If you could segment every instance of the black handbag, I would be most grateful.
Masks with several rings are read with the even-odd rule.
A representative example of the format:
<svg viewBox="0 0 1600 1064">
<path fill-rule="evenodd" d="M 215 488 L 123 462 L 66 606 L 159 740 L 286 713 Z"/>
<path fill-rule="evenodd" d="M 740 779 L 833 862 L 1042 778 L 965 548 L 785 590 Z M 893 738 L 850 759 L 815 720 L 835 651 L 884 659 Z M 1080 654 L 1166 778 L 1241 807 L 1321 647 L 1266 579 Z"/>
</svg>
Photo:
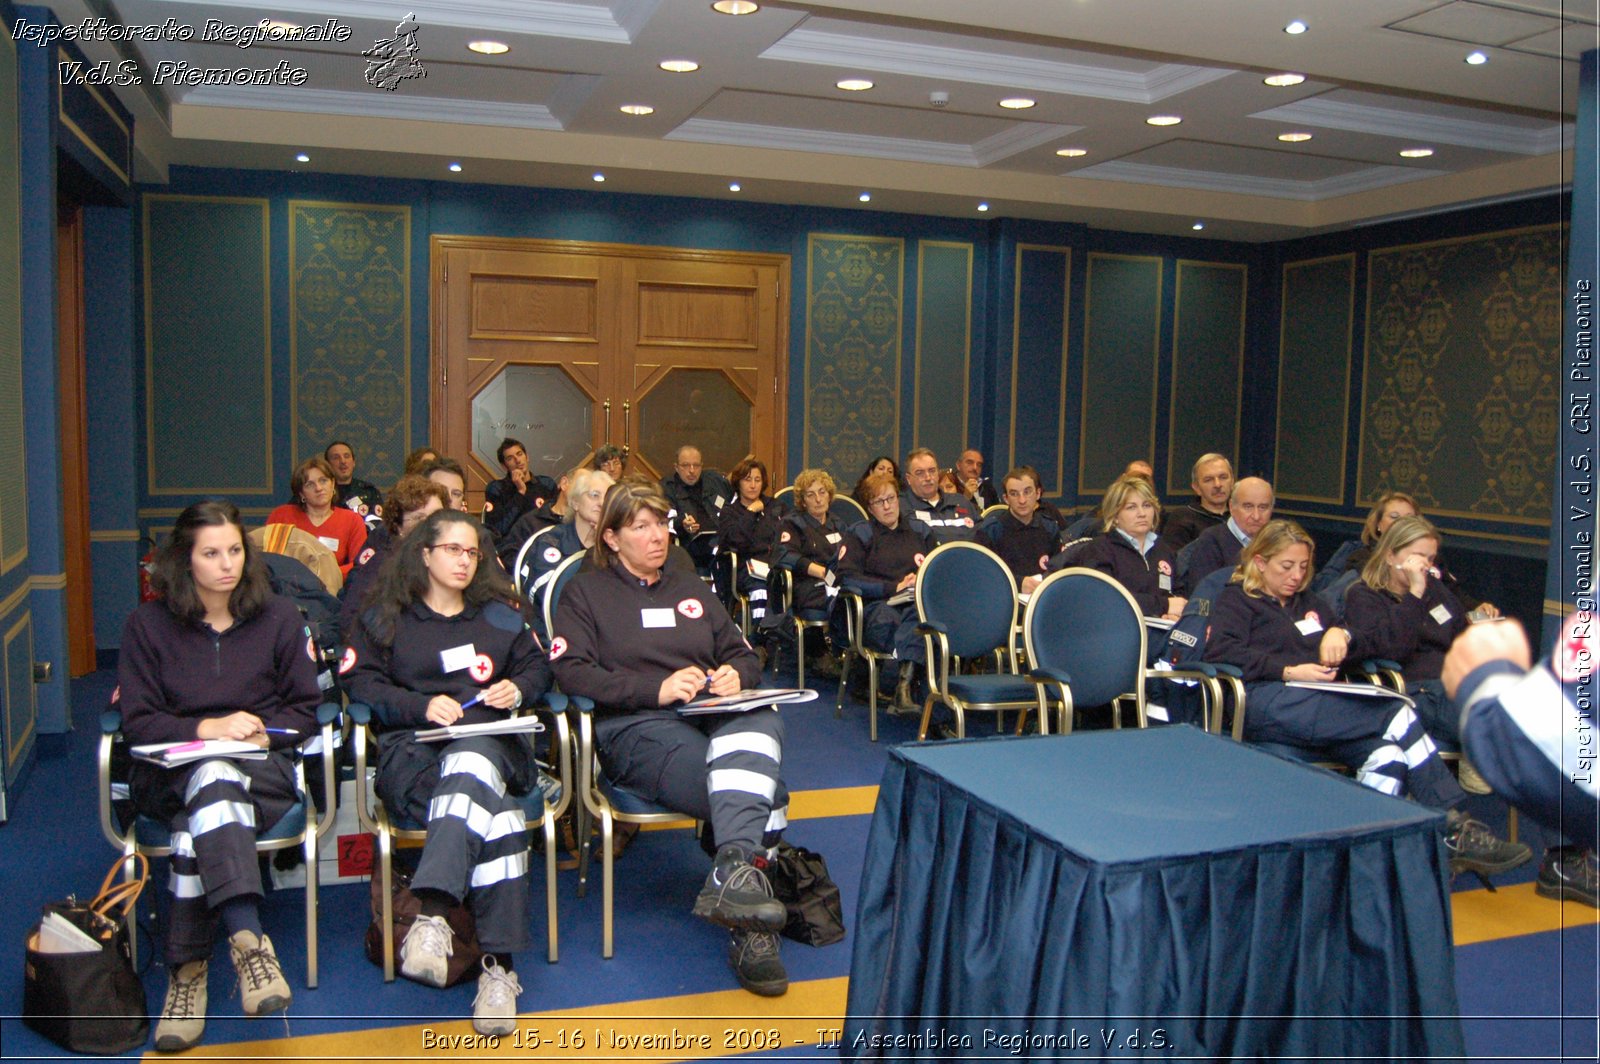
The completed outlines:
<svg viewBox="0 0 1600 1064">
<path fill-rule="evenodd" d="M 26 1025 L 67 1050 L 80 1053 L 107 1055 L 126 1053 L 146 1043 L 150 1031 L 144 988 L 134 966 L 127 925 L 148 878 L 148 862 L 143 853 L 133 855 L 137 877 L 115 882 L 125 859 L 119 857 L 108 872 L 97 895 L 86 904 L 73 897 L 43 906 L 45 915 L 56 914 L 99 944 L 101 949 L 81 952 L 40 952 L 41 923 L 35 923 L 26 941 L 23 1016 Z"/>
<path fill-rule="evenodd" d="M 845 934 L 839 888 L 830 877 L 824 857 L 814 851 L 780 842 L 774 857 L 769 860 L 766 873 L 775 897 L 784 903 L 788 919 L 782 933 L 785 937 L 813 946 L 824 946 L 842 940 Z"/>
</svg>

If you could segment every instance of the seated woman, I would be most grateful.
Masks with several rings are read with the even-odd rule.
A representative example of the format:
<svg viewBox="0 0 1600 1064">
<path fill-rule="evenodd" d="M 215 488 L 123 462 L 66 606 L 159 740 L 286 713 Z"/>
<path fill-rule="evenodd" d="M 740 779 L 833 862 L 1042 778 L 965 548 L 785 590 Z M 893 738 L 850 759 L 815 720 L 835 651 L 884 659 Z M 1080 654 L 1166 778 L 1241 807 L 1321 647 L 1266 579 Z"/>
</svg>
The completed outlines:
<svg viewBox="0 0 1600 1064">
<path fill-rule="evenodd" d="M 290 601 L 272 594 L 263 562 L 243 532 L 238 511 L 230 502 L 215 500 L 190 505 L 177 517 L 171 536 L 155 558 L 152 580 L 159 599 L 141 604 L 127 620 L 122 637 L 116 701 L 123 713 L 123 732 L 130 745 L 217 739 L 248 742 L 270 750 L 265 760 L 210 759 L 172 768 L 135 761 L 129 786 L 139 812 L 168 825 L 171 833 L 170 903 L 163 946 L 170 982 L 154 1038 L 157 1051 L 175 1052 L 197 1044 L 205 1028 L 208 966 L 219 920 L 226 933 L 246 1015 L 258 1016 L 286 1009 L 292 998 L 270 940 L 263 933 L 258 909 L 263 893 L 255 842 L 297 803 L 290 748 L 314 732 L 319 690 L 304 621 Z"/>
<path fill-rule="evenodd" d="M 737 589 L 749 599 L 751 623 L 759 622 L 765 616 L 768 593 L 767 576 L 753 573 L 751 562 L 761 563 L 756 568 L 771 566 L 778 534 L 778 524 L 789 509 L 765 493 L 770 480 L 766 465 L 753 455 L 747 455 L 729 474 L 737 497 L 724 509 L 719 525 L 719 548 L 737 553 L 742 571 L 736 575 Z"/>
<path fill-rule="evenodd" d="M 629 790 L 707 823 L 715 854 L 714 865 L 694 905 L 693 913 L 732 931 L 728 956 L 743 988 L 773 997 L 787 992 L 787 978 L 774 932 L 784 925 L 784 906 L 775 900 L 762 869 L 786 822 L 787 792 L 780 776 L 784 727 L 772 706 L 742 713 L 681 716 L 674 709 L 702 694 L 729 695 L 760 682 L 758 659 L 707 584 L 685 566 L 667 567 L 669 503 L 657 488 L 623 483 L 607 497 L 592 569 L 579 573 L 562 591 L 549 658 L 562 691 L 594 700 L 595 742 L 608 778 Z"/>
<path fill-rule="evenodd" d="M 280 505 L 269 514 L 267 524 L 289 524 L 315 536 L 334 553 L 342 574 L 347 576 L 365 545 L 368 531 L 360 516 L 347 508 L 334 506 L 335 486 L 333 470 L 324 458 L 317 456 L 302 462 L 291 476 L 290 491 L 294 501 Z"/>
<path fill-rule="evenodd" d="M 1457 807 L 1465 798 L 1411 707 L 1399 699 L 1290 686 L 1293 681 L 1333 682 L 1345 658 L 1370 654 L 1364 633 L 1322 625 L 1323 602 L 1308 591 L 1313 540 L 1297 523 L 1279 519 L 1267 523 L 1245 549 L 1232 579 L 1215 601 L 1204 659 L 1241 668 L 1247 687 L 1246 741 L 1287 746 L 1296 751 L 1329 757 L 1351 767 L 1358 782 L 1391 795 L 1406 795 L 1425 805 L 1447 811 L 1446 845 L 1453 873 L 1468 869 L 1483 875 L 1514 869 L 1532 857 L 1527 846 L 1501 841 Z"/>
<path fill-rule="evenodd" d="M 831 476 L 820 469 L 805 469 L 795 479 L 794 494 L 801 507 L 786 515 L 780 523 L 774 555 L 778 567 L 794 573 L 792 600 L 788 604 L 789 611 L 806 610 L 830 611 L 837 592 L 835 572 L 842 552 L 843 534 L 830 511 L 836 489 Z M 812 650 L 814 662 L 811 668 L 819 676 L 837 678 L 838 662 L 820 642 Z M 769 627 L 775 619 L 768 617 Z"/>
<path fill-rule="evenodd" d="M 543 604 L 544 590 L 563 561 L 594 547 L 606 494 L 614 482 L 608 473 L 583 467 L 570 475 L 566 520 L 543 536 L 525 560 L 530 572 L 524 582 L 524 595 L 531 610 L 535 631 L 544 639 Z"/>
<path fill-rule="evenodd" d="M 1345 624 L 1362 637 L 1361 642 L 1371 656 L 1392 660 L 1401 665 L 1407 690 L 1428 733 L 1449 751 L 1461 751 L 1459 711 L 1446 697 L 1440 677 L 1446 652 L 1468 625 L 1467 610 L 1441 579 L 1435 565 L 1440 545 L 1439 532 L 1421 516 L 1405 516 L 1394 521 L 1379 539 L 1345 600 Z M 1464 758 L 1459 767 L 1461 785 L 1471 793 L 1488 793 L 1488 787 Z"/>
<path fill-rule="evenodd" d="M 897 661 L 924 662 L 926 654 L 923 640 L 916 632 L 918 620 L 915 602 L 890 603 L 891 597 L 914 588 L 919 567 L 935 546 L 931 537 L 900 517 L 899 482 L 889 473 L 874 473 L 866 479 L 870 519 L 855 524 L 845 534 L 839 555 L 838 572 L 842 585 L 860 594 L 864 601 L 862 642 L 876 650 L 893 654 Z M 885 668 L 886 679 L 898 675 L 895 703 L 897 709 L 916 710 L 909 688 L 913 669 Z"/>
<path fill-rule="evenodd" d="M 606 444 L 597 449 L 591 461 L 591 468 L 607 473 L 614 481 L 620 481 L 624 475 L 627 456 L 623 449 L 611 444 Z"/>
<path fill-rule="evenodd" d="M 424 467 L 437 460 L 438 454 L 432 447 L 421 447 L 415 449 L 406 456 L 403 465 L 403 475 L 421 474 Z"/>
<path fill-rule="evenodd" d="M 892 457 L 885 455 L 872 459 L 856 483 L 852 496 L 865 509 L 871 512 L 866 490 L 866 483 L 869 477 L 877 473 L 889 473 L 894 479 L 898 490 L 902 490 L 904 485 L 898 465 Z"/>
<path fill-rule="evenodd" d="M 1176 622 L 1188 602 L 1176 584 L 1176 554 L 1157 535 L 1161 507 L 1150 482 L 1141 476 L 1125 475 L 1110 485 L 1101 505 L 1102 534 L 1090 541 L 1080 553 L 1072 555 L 1073 564 L 1091 568 L 1111 576 L 1128 590 L 1145 616 Z"/>
<path fill-rule="evenodd" d="M 413 741 L 416 729 L 491 721 L 544 696 L 551 680 L 544 654 L 513 607 L 515 592 L 493 559 L 489 534 L 474 518 L 455 510 L 436 511 L 403 540 L 382 571 L 340 667 L 352 699 L 371 706 L 379 751 L 375 792 L 396 817 L 427 824 L 427 835 L 411 888 L 420 902 L 420 914 L 399 947 L 400 972 L 409 978 L 435 987 L 444 987 L 453 933 L 445 917 L 454 904 L 469 902 L 484 955 L 473 1006 L 473 1029 L 482 1035 L 507 1034 L 516 1027 L 518 984 L 512 955 L 529 948 L 531 916 L 526 817 L 518 798 L 536 785 L 536 762 L 526 734 L 474 736 L 438 743 Z"/>
<path fill-rule="evenodd" d="M 366 606 L 365 600 L 385 562 L 399 543 L 425 519 L 433 513 L 449 506 L 449 493 L 445 487 L 418 475 L 406 475 L 399 480 L 384 503 L 382 531 L 369 536 L 368 546 L 361 552 L 341 591 L 341 631 L 351 631 L 358 616 Z"/>
</svg>

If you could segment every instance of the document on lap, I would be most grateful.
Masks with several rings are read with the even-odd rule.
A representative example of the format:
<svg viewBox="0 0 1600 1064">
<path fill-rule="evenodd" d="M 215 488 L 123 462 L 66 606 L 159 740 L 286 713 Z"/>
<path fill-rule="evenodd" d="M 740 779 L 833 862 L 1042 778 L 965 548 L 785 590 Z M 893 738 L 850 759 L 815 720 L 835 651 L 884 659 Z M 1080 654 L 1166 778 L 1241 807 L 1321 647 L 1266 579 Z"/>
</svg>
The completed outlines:
<svg viewBox="0 0 1600 1064">
<path fill-rule="evenodd" d="M 474 724 L 458 724 L 416 731 L 412 737 L 419 742 L 438 742 L 471 736 L 530 733 L 542 732 L 545 726 L 535 716 L 527 715 L 521 717 L 509 718 Z"/>
<path fill-rule="evenodd" d="M 220 757 L 249 760 L 264 760 L 268 754 L 267 749 L 253 743 L 231 740 L 196 740 L 185 742 L 149 744 L 130 747 L 130 753 L 134 758 L 167 767 L 174 767 L 205 759 Z"/>
<path fill-rule="evenodd" d="M 738 712 L 779 704 L 789 704 L 813 701 L 819 696 L 813 689 L 746 689 L 731 695 L 698 698 L 685 704 L 676 710 L 681 715 L 695 715 Z"/>
</svg>

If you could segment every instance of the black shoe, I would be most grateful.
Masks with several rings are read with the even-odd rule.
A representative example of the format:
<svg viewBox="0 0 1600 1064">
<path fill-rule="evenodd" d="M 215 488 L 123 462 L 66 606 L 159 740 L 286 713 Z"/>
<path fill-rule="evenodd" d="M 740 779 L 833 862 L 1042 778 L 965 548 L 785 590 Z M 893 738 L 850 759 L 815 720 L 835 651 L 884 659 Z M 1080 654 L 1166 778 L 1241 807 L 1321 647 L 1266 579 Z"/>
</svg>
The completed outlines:
<svg viewBox="0 0 1600 1064">
<path fill-rule="evenodd" d="M 1573 847 L 1555 847 L 1546 851 L 1535 885 L 1535 890 L 1539 895 L 1560 900 L 1575 900 L 1594 907 L 1600 907 L 1600 899 L 1597 895 L 1597 853 Z"/>
<path fill-rule="evenodd" d="M 736 844 L 720 848 L 712 869 L 694 904 L 693 914 L 731 930 L 780 931 L 786 923 L 786 910 L 782 903 L 773 898 L 770 884 L 761 870 L 755 867 Z"/>
<path fill-rule="evenodd" d="M 825 651 L 807 663 L 807 675 L 822 679 L 837 680 L 841 674 L 841 668 L 839 659 L 829 652 Z"/>
<path fill-rule="evenodd" d="M 1530 848 L 1524 844 L 1507 842 L 1493 835 L 1487 827 L 1458 810 L 1451 810 L 1448 814 L 1445 840 L 1452 876 L 1466 870 L 1482 876 L 1510 871 L 1528 862 L 1532 856 Z"/>
<path fill-rule="evenodd" d="M 764 931 L 736 931 L 731 933 L 728 949 L 729 960 L 742 987 L 753 994 L 771 997 L 784 995 L 788 988 L 787 972 L 780 958 L 778 937 L 775 933 Z"/>
</svg>

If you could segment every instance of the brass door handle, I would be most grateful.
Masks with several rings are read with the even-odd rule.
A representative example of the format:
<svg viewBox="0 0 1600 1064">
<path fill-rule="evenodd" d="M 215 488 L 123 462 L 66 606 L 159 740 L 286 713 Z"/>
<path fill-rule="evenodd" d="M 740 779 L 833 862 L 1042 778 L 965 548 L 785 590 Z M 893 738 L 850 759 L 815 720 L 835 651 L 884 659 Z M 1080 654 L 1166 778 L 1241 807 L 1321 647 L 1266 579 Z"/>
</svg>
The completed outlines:
<svg viewBox="0 0 1600 1064">
<path fill-rule="evenodd" d="M 609 445 L 611 439 L 611 414 L 612 402 L 608 397 L 603 403 L 605 431 L 604 442 Z"/>
<path fill-rule="evenodd" d="M 631 400 L 623 400 L 623 454 L 625 458 L 631 453 L 630 439 L 631 435 Z"/>
</svg>

